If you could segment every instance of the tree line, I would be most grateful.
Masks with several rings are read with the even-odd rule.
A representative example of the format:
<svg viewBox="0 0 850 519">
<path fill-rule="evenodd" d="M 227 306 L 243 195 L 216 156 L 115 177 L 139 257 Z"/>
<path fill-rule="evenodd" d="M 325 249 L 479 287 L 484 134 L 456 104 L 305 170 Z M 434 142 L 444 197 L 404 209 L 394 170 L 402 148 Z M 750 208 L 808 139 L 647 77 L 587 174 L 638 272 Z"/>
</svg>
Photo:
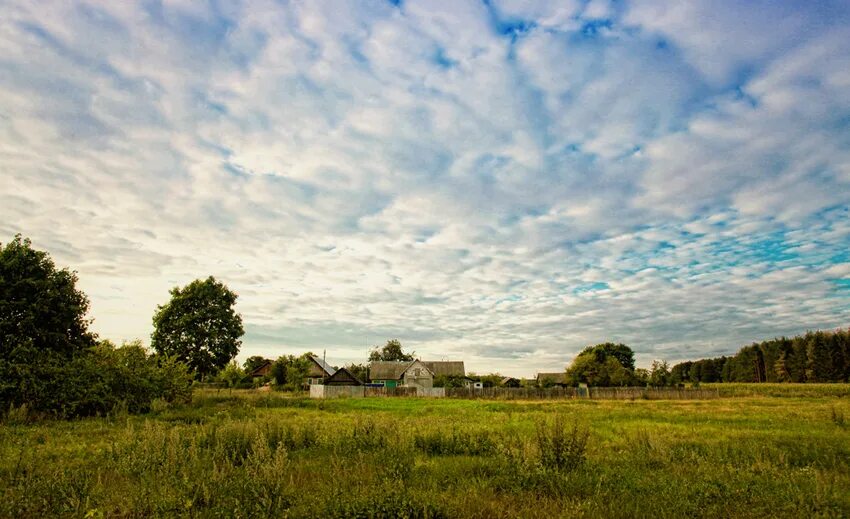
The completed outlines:
<svg viewBox="0 0 850 519">
<path fill-rule="evenodd" d="M 734 355 L 677 363 L 671 370 L 671 375 L 675 380 L 689 382 L 850 382 L 850 329 L 840 329 L 833 331 L 813 331 L 791 338 L 781 337 L 743 347 Z"/>
</svg>

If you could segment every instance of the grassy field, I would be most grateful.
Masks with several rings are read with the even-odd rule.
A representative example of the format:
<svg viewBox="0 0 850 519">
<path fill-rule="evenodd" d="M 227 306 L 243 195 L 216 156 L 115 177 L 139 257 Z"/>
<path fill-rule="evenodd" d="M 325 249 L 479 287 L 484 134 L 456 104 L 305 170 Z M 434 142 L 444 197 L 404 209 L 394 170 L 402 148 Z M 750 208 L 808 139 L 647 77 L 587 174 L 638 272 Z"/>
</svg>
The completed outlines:
<svg viewBox="0 0 850 519">
<path fill-rule="evenodd" d="M 782 390 L 727 388 L 730 394 L 756 394 L 703 401 L 485 401 L 385 398 L 315 401 L 278 394 L 247 392 L 201 392 L 188 407 L 158 409 L 147 416 L 116 416 L 87 420 L 0 425 L 0 517 L 64 516 L 97 517 L 125 516 L 426 517 L 850 517 L 850 402 L 846 386 L 784 386 Z"/>
</svg>

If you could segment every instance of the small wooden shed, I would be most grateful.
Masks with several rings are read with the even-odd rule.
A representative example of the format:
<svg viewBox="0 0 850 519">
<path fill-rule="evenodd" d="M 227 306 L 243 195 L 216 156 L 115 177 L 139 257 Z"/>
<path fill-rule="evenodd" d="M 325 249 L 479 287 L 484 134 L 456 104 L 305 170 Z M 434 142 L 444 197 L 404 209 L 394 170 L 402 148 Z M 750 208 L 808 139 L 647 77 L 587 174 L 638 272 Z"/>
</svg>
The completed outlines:
<svg viewBox="0 0 850 519">
<path fill-rule="evenodd" d="M 361 381 L 348 370 L 344 367 L 339 369 L 332 375 L 325 380 L 325 385 L 332 386 L 362 386 L 363 382 Z"/>
<path fill-rule="evenodd" d="M 511 377 L 504 377 L 500 382 L 500 387 L 517 388 L 522 385 L 518 379 Z"/>
</svg>

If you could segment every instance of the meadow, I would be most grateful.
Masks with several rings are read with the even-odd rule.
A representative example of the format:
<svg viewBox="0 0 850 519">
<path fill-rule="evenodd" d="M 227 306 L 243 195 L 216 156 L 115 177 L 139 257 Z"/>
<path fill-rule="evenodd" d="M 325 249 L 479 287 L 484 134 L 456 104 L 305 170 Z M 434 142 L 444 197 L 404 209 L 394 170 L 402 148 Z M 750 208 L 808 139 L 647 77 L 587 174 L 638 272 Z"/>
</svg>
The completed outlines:
<svg viewBox="0 0 850 519">
<path fill-rule="evenodd" d="M 724 398 L 700 401 L 606 401 L 602 400 L 514 401 L 398 398 L 314 400 L 279 393 L 198 391 L 190 405 L 170 406 L 158 401 L 151 413 L 134 417 L 118 409 L 108 417 L 28 423 L 25 415 L 12 413 L 0 427 L 0 517 L 145 517 L 149 516 L 236 517 L 830 517 L 850 517 L 850 391 L 847 385 L 761 385 L 721 385 Z"/>
</svg>

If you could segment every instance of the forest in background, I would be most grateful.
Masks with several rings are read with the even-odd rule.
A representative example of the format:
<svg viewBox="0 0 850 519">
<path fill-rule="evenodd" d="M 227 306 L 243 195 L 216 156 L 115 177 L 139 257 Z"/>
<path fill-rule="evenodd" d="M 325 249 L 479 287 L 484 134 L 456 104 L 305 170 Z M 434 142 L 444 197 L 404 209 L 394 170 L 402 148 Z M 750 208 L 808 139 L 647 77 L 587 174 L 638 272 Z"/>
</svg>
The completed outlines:
<svg viewBox="0 0 850 519">
<path fill-rule="evenodd" d="M 678 382 L 845 382 L 850 381 L 850 329 L 840 329 L 833 331 L 815 331 L 791 338 L 781 337 L 743 347 L 734 355 L 678 363 L 671 368 L 671 378 Z"/>
</svg>

